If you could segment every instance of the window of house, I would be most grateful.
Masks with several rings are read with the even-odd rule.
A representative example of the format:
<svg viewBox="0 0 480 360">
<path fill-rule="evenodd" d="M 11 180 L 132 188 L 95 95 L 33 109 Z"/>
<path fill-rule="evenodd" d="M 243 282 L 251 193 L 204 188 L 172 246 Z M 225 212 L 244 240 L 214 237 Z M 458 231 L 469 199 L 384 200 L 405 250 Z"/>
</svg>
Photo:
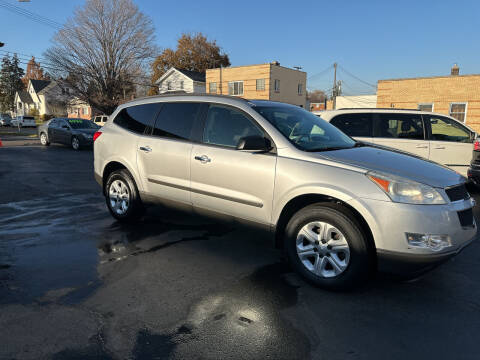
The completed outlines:
<svg viewBox="0 0 480 360">
<path fill-rule="evenodd" d="M 167 84 L 167 90 L 171 90 L 172 88 L 171 81 L 168 81 Z"/>
<path fill-rule="evenodd" d="M 400 114 L 378 113 L 373 115 L 376 129 L 374 133 L 374 137 L 388 138 L 411 139 L 424 139 L 424 133 L 423 122 L 420 114 Z"/>
<path fill-rule="evenodd" d="M 256 90 L 258 91 L 265 90 L 265 79 L 257 79 L 256 82 Z"/>
<path fill-rule="evenodd" d="M 243 95 L 243 81 L 232 81 L 228 83 L 229 93 L 229 95 Z"/>
<path fill-rule="evenodd" d="M 452 103 L 451 102 L 450 107 L 449 115 L 454 118 L 462 122 L 465 122 L 466 118 L 467 103 Z"/>
<path fill-rule="evenodd" d="M 176 103 L 165 103 L 155 123 L 153 131 L 153 135 L 163 137 L 179 139 L 190 139 L 193 126 L 196 119 L 200 112 L 202 107 L 202 103 L 195 103 L 180 102 Z"/>
<path fill-rule="evenodd" d="M 422 104 L 418 104 L 418 110 L 428 112 L 433 112 L 433 103 L 420 103 Z"/>
<path fill-rule="evenodd" d="M 302 84 L 298 84 L 298 89 L 297 87 L 298 95 L 302 95 L 303 93 L 303 86 Z"/>
<path fill-rule="evenodd" d="M 220 105 L 210 105 L 208 112 L 204 130 L 203 139 L 203 143 L 232 147 L 236 147 L 240 139 L 246 136 L 250 136 L 255 135 L 264 136 L 263 132 L 242 112 L 236 109 Z"/>
<path fill-rule="evenodd" d="M 180 81 L 180 89 L 183 90 L 184 88 L 184 81 Z"/>
<path fill-rule="evenodd" d="M 451 119 L 439 116 L 432 116 L 434 115 L 428 117 L 427 126 L 430 125 L 431 129 L 431 140 L 443 141 L 462 142 L 471 142 L 471 134 L 469 130 L 462 125 Z"/>
<path fill-rule="evenodd" d="M 352 114 L 347 114 L 339 115 L 332 119 L 330 123 L 338 128 L 346 134 L 353 137 L 373 137 L 373 121 L 371 115 L 367 113 L 354 113 Z"/>
<path fill-rule="evenodd" d="M 274 91 L 276 92 L 280 92 L 280 80 L 276 79 L 275 78 L 274 85 Z"/>
<path fill-rule="evenodd" d="M 146 104 L 128 107 L 123 109 L 118 113 L 113 122 L 122 127 L 131 131 L 138 133 L 144 133 L 147 126 L 151 126 L 154 118 L 158 112 L 161 104 L 155 103 L 150 104 Z"/>
<path fill-rule="evenodd" d="M 209 85 L 209 93 L 217 93 L 217 83 L 215 82 L 210 82 Z"/>
</svg>

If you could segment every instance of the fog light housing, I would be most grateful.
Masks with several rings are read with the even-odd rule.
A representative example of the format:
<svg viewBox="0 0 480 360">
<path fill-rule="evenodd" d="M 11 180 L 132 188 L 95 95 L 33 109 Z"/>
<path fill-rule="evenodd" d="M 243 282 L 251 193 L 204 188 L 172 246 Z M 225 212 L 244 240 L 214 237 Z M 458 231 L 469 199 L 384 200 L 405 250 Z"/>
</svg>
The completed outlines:
<svg viewBox="0 0 480 360">
<path fill-rule="evenodd" d="M 411 233 L 406 233 L 407 242 L 409 246 L 416 248 L 422 248 L 429 249 L 435 251 L 439 251 L 451 246 L 452 246 L 450 236 L 446 235 L 425 234 Z"/>
</svg>

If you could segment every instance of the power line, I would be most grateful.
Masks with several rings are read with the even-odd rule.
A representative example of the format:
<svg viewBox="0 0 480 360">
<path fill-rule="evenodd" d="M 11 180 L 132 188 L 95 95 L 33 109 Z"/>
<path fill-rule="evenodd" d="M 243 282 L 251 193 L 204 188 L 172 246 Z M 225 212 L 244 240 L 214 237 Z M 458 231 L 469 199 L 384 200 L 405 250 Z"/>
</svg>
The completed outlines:
<svg viewBox="0 0 480 360">
<path fill-rule="evenodd" d="M 310 76 L 307 80 L 309 80 L 315 77 L 318 77 L 323 75 L 332 69 L 333 69 L 333 65 L 329 65 L 329 66 L 320 72 Z"/>
<path fill-rule="evenodd" d="M 348 75 L 361 82 L 371 87 L 376 89 L 377 88 L 376 85 L 374 85 L 366 81 L 365 81 L 354 75 L 345 69 L 343 66 L 339 65 L 340 69 Z"/>
<path fill-rule="evenodd" d="M 32 12 L 15 5 L 9 3 L 3 0 L 0 0 L 0 7 L 15 14 L 26 17 L 36 22 L 59 30 L 63 25 L 58 22 L 41 15 Z"/>
</svg>

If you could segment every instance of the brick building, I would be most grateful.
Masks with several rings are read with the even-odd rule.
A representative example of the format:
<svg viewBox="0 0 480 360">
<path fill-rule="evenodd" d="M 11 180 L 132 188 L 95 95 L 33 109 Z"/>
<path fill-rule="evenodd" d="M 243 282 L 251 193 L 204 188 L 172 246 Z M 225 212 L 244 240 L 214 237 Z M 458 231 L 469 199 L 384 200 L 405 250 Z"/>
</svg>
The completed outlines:
<svg viewBox="0 0 480 360">
<path fill-rule="evenodd" d="M 266 63 L 268 64 L 253 65 L 211 69 L 206 70 L 206 93 L 230 95 L 242 97 L 248 99 L 257 99 L 279 101 L 288 103 L 304 107 L 306 106 L 306 73 L 301 71 L 280 66 L 278 62 Z"/>
<path fill-rule="evenodd" d="M 377 99 L 377 108 L 394 108 L 417 109 L 449 115 L 465 123 L 476 131 L 480 131 L 480 74 L 466 75 L 459 75 L 459 68 L 455 65 L 451 70 L 451 75 L 447 76 L 425 77 L 397 79 L 383 80 L 378 80 Z"/>
</svg>

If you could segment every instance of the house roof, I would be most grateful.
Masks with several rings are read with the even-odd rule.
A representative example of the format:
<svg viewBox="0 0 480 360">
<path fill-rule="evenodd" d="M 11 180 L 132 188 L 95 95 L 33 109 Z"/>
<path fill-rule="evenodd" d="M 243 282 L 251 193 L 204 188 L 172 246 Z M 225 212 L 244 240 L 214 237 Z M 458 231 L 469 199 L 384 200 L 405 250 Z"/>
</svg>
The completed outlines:
<svg viewBox="0 0 480 360">
<path fill-rule="evenodd" d="M 31 84 L 32 82 L 32 86 L 37 94 L 39 92 L 48 86 L 51 82 L 50 80 L 36 80 L 30 79 Z"/>
<path fill-rule="evenodd" d="M 174 68 L 178 71 L 182 73 L 188 77 L 195 81 L 204 82 L 205 82 L 205 72 L 203 72 L 191 71 L 182 69 Z"/>
<path fill-rule="evenodd" d="M 158 84 L 165 80 L 167 78 L 173 73 L 177 71 L 181 73 L 185 76 L 193 80 L 194 81 L 201 82 L 205 82 L 205 73 L 193 71 L 191 71 L 183 69 L 179 69 L 172 67 L 166 71 L 155 83 Z"/>
<path fill-rule="evenodd" d="M 27 103 L 32 104 L 33 102 L 33 101 L 30 95 L 27 91 L 23 90 L 19 91 L 18 90 L 18 95 L 22 103 Z"/>
</svg>

